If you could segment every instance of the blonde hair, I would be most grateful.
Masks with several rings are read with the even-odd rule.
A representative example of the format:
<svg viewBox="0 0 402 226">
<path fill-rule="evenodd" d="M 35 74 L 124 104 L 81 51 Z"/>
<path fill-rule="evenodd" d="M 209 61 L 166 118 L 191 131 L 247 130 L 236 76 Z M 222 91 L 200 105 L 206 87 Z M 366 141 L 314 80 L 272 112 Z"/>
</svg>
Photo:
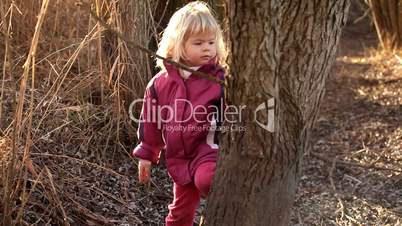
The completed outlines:
<svg viewBox="0 0 402 226">
<path fill-rule="evenodd" d="M 190 36 L 206 32 L 211 32 L 215 34 L 217 50 L 216 55 L 218 63 L 222 65 L 226 65 L 225 62 L 227 54 L 226 47 L 223 40 L 222 30 L 212 14 L 211 11 L 206 3 L 199 1 L 194 1 L 177 10 L 170 19 L 166 28 L 163 32 L 163 34 L 158 46 L 157 54 L 163 57 L 168 58 L 177 62 L 185 58 L 184 48 L 184 44 Z M 157 59 L 155 64 L 162 70 L 166 70 L 162 59 Z"/>
</svg>

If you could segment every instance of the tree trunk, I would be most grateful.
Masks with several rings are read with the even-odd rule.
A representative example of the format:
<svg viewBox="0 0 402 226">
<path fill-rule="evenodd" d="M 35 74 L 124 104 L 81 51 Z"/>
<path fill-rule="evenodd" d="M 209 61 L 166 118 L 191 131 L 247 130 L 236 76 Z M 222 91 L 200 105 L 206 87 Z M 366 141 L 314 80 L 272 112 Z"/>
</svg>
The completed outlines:
<svg viewBox="0 0 402 226">
<path fill-rule="evenodd" d="M 385 49 L 397 49 L 402 47 L 402 0 L 370 0 L 369 2 L 372 12 L 374 22 L 381 45 Z"/>
<path fill-rule="evenodd" d="M 230 57 L 229 62 L 231 69 L 228 81 L 227 99 L 235 106 L 246 105 L 237 125 L 240 129 L 225 133 L 212 189 L 207 204 L 206 225 L 239 225 L 244 226 L 267 225 L 279 226 L 289 224 L 290 213 L 298 181 L 303 152 L 308 151 L 310 132 L 315 120 L 324 91 L 325 82 L 335 58 L 335 54 L 342 26 L 346 21 L 346 15 L 349 5 L 348 0 L 314 1 L 306 0 L 284 1 L 237 1 L 231 0 L 228 4 L 229 15 Z M 269 110 L 256 115 L 256 119 L 264 124 L 274 122 L 267 130 L 275 129 L 272 133 L 258 125 L 254 120 L 254 109 L 265 103 Z M 273 119 L 269 107 L 275 103 Z M 231 125 L 224 124 L 224 128 Z"/>
</svg>

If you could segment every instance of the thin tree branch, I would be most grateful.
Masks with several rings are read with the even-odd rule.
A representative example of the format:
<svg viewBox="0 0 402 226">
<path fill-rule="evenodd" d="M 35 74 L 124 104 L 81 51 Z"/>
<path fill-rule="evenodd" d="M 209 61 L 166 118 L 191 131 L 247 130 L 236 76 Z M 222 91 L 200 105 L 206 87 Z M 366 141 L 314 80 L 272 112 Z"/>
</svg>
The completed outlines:
<svg viewBox="0 0 402 226">
<path fill-rule="evenodd" d="M 84 6 L 95 20 L 103 27 L 110 32 L 115 35 L 119 38 L 124 41 L 129 45 L 142 51 L 156 58 L 162 59 L 163 60 L 179 68 L 181 68 L 192 73 L 197 76 L 203 78 L 213 81 L 222 85 L 225 85 L 223 81 L 219 79 L 212 75 L 198 71 L 194 70 L 183 64 L 172 60 L 161 56 L 150 50 L 140 45 L 126 37 L 122 34 L 114 29 L 108 24 L 99 17 L 96 13 L 92 11 L 90 5 L 89 5 L 81 0 L 80 0 L 78 5 Z"/>
<path fill-rule="evenodd" d="M 336 164 L 344 165 L 348 166 L 357 167 L 368 169 L 383 170 L 397 172 L 402 173 L 402 170 L 388 168 L 375 166 L 373 165 L 367 165 L 356 163 L 344 161 L 339 160 L 335 160 L 336 162 Z M 323 161 L 329 162 L 333 162 L 334 160 L 330 158 L 324 156 L 315 152 L 311 152 L 311 155 Z"/>
</svg>

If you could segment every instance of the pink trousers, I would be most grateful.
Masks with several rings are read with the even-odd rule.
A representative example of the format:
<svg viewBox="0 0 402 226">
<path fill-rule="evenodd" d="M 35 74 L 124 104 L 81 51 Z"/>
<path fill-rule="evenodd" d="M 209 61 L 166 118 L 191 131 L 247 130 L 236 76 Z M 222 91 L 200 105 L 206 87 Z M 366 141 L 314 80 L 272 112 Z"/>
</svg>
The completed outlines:
<svg viewBox="0 0 402 226">
<path fill-rule="evenodd" d="M 194 219 L 196 210 L 199 206 L 200 198 L 206 198 L 210 189 L 210 188 L 215 170 L 216 164 L 215 162 L 207 162 L 200 165 L 197 169 L 195 173 L 193 182 L 185 185 L 179 185 L 175 183 L 173 188 L 174 198 L 173 202 L 168 206 L 169 210 L 169 213 L 165 220 L 166 220 L 166 226 L 193 226 Z"/>
</svg>

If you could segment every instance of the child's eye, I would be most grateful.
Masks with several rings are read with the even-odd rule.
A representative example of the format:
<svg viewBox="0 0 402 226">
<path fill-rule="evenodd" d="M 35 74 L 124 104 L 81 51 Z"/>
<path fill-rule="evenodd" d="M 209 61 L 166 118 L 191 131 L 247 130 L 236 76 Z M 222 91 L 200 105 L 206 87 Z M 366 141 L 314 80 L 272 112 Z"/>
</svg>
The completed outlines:
<svg viewBox="0 0 402 226">
<path fill-rule="evenodd" d="M 210 41 L 209 44 L 211 45 L 215 43 L 214 41 Z"/>
<path fill-rule="evenodd" d="M 195 45 L 201 45 L 201 42 L 197 42 L 195 43 L 193 44 Z"/>
</svg>

